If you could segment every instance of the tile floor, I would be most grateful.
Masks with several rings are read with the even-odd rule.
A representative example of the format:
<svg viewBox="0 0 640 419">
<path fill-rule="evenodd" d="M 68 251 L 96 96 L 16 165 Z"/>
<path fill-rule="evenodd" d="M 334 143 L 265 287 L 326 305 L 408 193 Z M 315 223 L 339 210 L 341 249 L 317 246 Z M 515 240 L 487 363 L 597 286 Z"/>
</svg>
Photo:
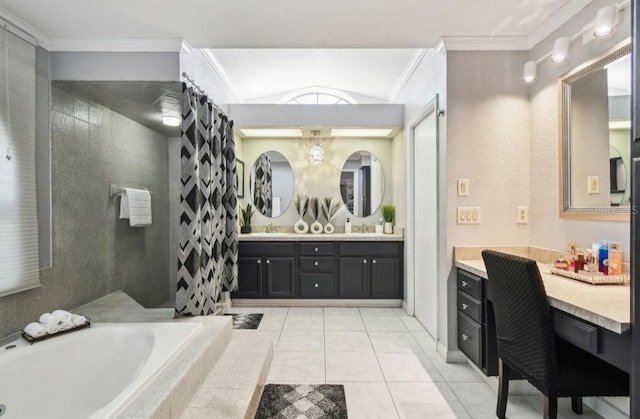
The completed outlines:
<svg viewBox="0 0 640 419">
<path fill-rule="evenodd" d="M 266 383 L 301 384 L 344 384 L 349 419 L 438 418 L 495 418 L 496 391 L 468 364 L 446 364 L 435 350 L 435 342 L 416 319 L 407 315 L 402 308 L 370 308 L 330 307 L 294 308 L 268 307 L 234 308 L 230 312 L 241 313 L 265 313 L 262 321 L 255 333 L 267 334 L 273 337 L 275 352 Z M 507 410 L 508 418 L 526 419 L 541 418 L 542 398 L 540 394 L 510 395 Z M 569 399 L 561 399 L 559 405 L 559 418 L 592 419 L 601 417 L 585 406 L 583 415 L 576 415 L 571 411 Z"/>
</svg>

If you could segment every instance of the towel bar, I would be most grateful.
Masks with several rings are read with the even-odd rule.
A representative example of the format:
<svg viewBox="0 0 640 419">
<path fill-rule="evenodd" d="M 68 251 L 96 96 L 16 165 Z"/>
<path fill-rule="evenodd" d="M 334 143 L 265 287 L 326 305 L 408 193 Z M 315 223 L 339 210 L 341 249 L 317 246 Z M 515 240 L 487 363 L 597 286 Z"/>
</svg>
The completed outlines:
<svg viewBox="0 0 640 419">
<path fill-rule="evenodd" d="M 124 192 L 124 188 L 121 187 L 114 184 L 110 184 L 109 187 L 109 194 L 112 198 L 123 193 Z M 151 194 L 153 194 L 152 190 L 148 192 Z"/>
</svg>

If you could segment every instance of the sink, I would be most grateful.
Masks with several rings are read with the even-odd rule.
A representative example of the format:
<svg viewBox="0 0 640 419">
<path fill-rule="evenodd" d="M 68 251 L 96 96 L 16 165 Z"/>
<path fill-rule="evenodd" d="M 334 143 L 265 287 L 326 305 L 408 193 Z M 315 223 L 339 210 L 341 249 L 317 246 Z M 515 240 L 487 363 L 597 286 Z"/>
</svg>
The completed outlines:
<svg viewBox="0 0 640 419">
<path fill-rule="evenodd" d="M 273 233 L 259 232 L 255 232 L 250 233 L 251 236 L 264 237 L 279 236 L 283 236 L 287 234 L 288 233 L 277 232 Z"/>
</svg>

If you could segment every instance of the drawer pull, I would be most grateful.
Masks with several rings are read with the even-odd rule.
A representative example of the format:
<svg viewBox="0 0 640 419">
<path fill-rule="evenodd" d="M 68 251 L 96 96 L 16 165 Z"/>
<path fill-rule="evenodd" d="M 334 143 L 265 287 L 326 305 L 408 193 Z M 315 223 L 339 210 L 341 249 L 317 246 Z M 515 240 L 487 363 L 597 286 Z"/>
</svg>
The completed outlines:
<svg viewBox="0 0 640 419">
<path fill-rule="evenodd" d="M 364 261 L 363 259 L 363 264 L 366 264 L 367 262 L 366 258 Z"/>
<path fill-rule="evenodd" d="M 374 264 L 376 264 L 376 260 L 375 259 L 371 262 Z"/>
<path fill-rule="evenodd" d="M 462 281 L 462 287 L 466 287 L 468 284 L 468 282 L 463 280 Z"/>
<path fill-rule="evenodd" d="M 315 251 L 315 252 L 319 252 L 317 251 L 319 250 L 316 246 Z"/>
<path fill-rule="evenodd" d="M 319 284 L 318 286 L 318 283 L 315 283 L 315 287 L 318 288 Z"/>
<path fill-rule="evenodd" d="M 462 309 L 465 310 L 469 307 L 467 304 L 463 303 L 462 305 Z"/>
<path fill-rule="evenodd" d="M 261 260 L 258 260 L 257 263 L 260 264 L 261 264 Z"/>
<path fill-rule="evenodd" d="M 316 261 L 315 263 L 314 261 L 314 265 L 317 266 L 320 264 Z"/>
<path fill-rule="evenodd" d="M 462 334 L 461 338 L 462 338 L 463 341 L 467 341 L 469 338 L 466 334 Z"/>
<path fill-rule="evenodd" d="M 270 264 L 270 260 L 267 260 L 266 263 L 269 264 Z"/>
</svg>

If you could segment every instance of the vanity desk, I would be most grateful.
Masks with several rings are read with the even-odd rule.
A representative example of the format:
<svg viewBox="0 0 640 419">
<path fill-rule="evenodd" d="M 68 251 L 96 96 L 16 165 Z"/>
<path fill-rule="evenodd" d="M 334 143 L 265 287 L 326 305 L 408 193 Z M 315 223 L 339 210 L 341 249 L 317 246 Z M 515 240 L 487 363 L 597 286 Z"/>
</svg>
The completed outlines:
<svg viewBox="0 0 640 419">
<path fill-rule="evenodd" d="M 630 289 L 629 285 L 594 285 L 551 274 L 545 264 L 538 264 L 553 315 L 554 327 L 557 335 L 588 352 L 629 373 L 631 360 Z M 495 324 L 486 271 L 483 260 L 456 260 L 455 265 L 457 269 L 458 333 L 458 346 L 469 358 L 473 362 L 488 375 L 497 375 L 497 356 Z"/>
<path fill-rule="evenodd" d="M 347 235 L 342 233 L 330 234 L 256 233 L 239 235 L 239 289 L 231 294 L 232 299 L 369 299 L 402 301 L 403 296 L 403 255 L 404 239 L 401 234 L 378 235 L 365 233 Z"/>
</svg>

